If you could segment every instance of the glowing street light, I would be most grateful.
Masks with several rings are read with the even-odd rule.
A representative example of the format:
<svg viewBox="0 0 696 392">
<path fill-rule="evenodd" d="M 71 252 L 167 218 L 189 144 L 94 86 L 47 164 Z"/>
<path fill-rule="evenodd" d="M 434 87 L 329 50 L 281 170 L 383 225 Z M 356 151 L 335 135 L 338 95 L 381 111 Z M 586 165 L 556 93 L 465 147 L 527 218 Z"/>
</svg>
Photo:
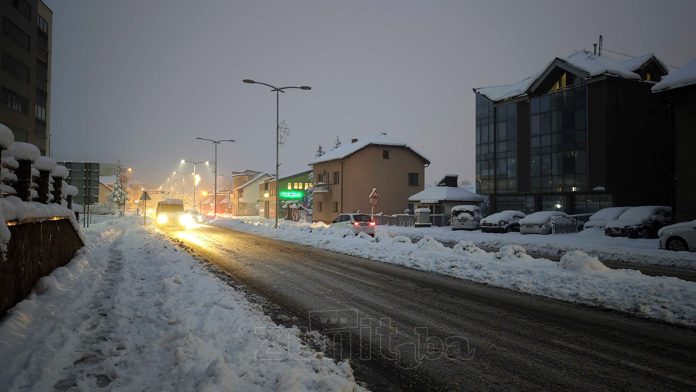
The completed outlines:
<svg viewBox="0 0 696 392">
<path fill-rule="evenodd" d="M 192 173 L 194 178 L 193 185 L 194 183 L 193 190 L 193 206 L 195 209 L 196 203 L 196 187 L 200 181 L 201 177 L 200 176 L 196 174 L 196 167 L 198 164 L 202 164 L 206 162 L 204 161 L 194 161 L 182 159 L 181 164 L 189 163 L 193 165 L 193 171 Z M 182 179 L 182 182 L 185 182 L 185 179 Z"/>
<path fill-rule="evenodd" d="M 217 211 L 217 180 L 218 176 L 217 172 L 218 168 L 217 147 L 220 143 L 227 142 L 236 142 L 232 139 L 215 140 L 206 138 L 196 137 L 196 140 L 208 141 L 214 144 L 214 198 L 213 196 L 214 201 L 214 217 L 216 217 Z M 206 160 L 206 166 L 208 163 Z"/>
</svg>

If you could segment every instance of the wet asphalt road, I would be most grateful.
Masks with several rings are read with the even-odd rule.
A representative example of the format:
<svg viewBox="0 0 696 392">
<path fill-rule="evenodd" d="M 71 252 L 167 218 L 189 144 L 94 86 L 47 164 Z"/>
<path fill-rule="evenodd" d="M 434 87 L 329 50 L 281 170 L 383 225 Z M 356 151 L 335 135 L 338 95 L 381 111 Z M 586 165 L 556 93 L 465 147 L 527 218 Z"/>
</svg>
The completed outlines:
<svg viewBox="0 0 696 392">
<path fill-rule="evenodd" d="M 275 319 L 322 332 L 334 345 L 326 349 L 328 356 L 351 359 L 357 378 L 376 390 L 696 390 L 696 330 L 508 291 L 479 284 L 325 251 L 216 227 L 203 226 L 195 230 L 168 233 L 195 254 L 205 259 L 254 294 L 262 297 L 276 309 Z"/>
</svg>

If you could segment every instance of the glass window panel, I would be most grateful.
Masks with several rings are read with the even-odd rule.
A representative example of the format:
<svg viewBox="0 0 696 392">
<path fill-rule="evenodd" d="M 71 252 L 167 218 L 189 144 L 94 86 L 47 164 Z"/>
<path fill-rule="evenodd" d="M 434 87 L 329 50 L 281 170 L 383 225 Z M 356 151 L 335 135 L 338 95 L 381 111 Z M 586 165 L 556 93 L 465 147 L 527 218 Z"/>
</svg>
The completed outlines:
<svg viewBox="0 0 696 392">
<path fill-rule="evenodd" d="M 531 110 L 532 114 L 536 114 L 540 112 L 540 99 L 537 97 L 535 97 L 531 99 Z"/>
<path fill-rule="evenodd" d="M 540 133 L 540 115 L 536 114 L 538 115 L 533 115 L 531 118 L 531 134 L 534 135 L 539 135 Z"/>
<path fill-rule="evenodd" d="M 540 137 L 538 136 L 533 136 L 531 139 L 531 147 L 539 147 L 540 145 Z"/>
<path fill-rule="evenodd" d="M 542 135 L 549 134 L 551 131 L 551 117 L 550 113 L 542 113 L 540 123 L 540 127 L 541 133 Z"/>
<path fill-rule="evenodd" d="M 544 95 L 540 97 L 540 111 L 542 112 L 546 112 L 550 111 L 550 99 L 549 95 Z"/>
<path fill-rule="evenodd" d="M 507 117 L 508 121 L 512 121 L 516 120 L 516 112 L 517 104 L 515 103 L 509 103 L 511 104 L 507 104 Z"/>
<path fill-rule="evenodd" d="M 498 122 L 497 125 L 498 128 L 497 133 L 497 139 L 498 141 L 502 141 L 506 140 L 507 137 L 506 122 Z"/>
<path fill-rule="evenodd" d="M 587 173 L 587 151 L 585 150 L 578 150 L 575 158 L 576 158 L 575 168 L 577 173 L 581 173 L 583 174 Z"/>
<path fill-rule="evenodd" d="M 541 146 L 550 146 L 551 144 L 551 135 L 545 135 L 541 137 Z"/>
<path fill-rule="evenodd" d="M 507 117 L 506 106 L 508 105 L 503 105 L 496 108 L 496 119 L 499 120 L 505 120 Z"/>
<path fill-rule="evenodd" d="M 586 127 L 586 111 L 587 110 L 584 109 L 580 110 L 576 110 L 575 113 L 575 128 L 576 130 L 585 129 Z"/>
</svg>

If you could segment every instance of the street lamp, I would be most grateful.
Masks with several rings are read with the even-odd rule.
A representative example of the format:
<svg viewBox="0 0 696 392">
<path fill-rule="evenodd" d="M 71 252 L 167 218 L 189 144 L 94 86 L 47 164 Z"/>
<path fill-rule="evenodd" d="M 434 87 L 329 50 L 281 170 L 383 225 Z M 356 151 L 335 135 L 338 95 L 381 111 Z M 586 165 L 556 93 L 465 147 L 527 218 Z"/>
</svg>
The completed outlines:
<svg viewBox="0 0 696 392">
<path fill-rule="evenodd" d="M 248 79 L 244 79 L 242 83 L 251 84 L 257 84 L 269 87 L 271 92 L 276 92 L 276 159 L 275 182 L 275 194 L 276 198 L 275 207 L 275 221 L 274 228 L 278 228 L 278 216 L 280 208 L 280 201 L 278 196 L 279 190 L 279 117 L 279 93 L 285 93 L 285 90 L 294 89 L 307 90 L 311 90 L 311 86 L 295 86 L 277 87 L 269 84 Z"/>
<path fill-rule="evenodd" d="M 217 180 L 218 176 L 217 171 L 218 167 L 217 148 L 220 143 L 227 142 L 236 142 L 232 139 L 228 139 L 216 140 L 198 137 L 196 137 L 196 140 L 208 141 L 214 144 L 214 149 L 214 206 L 214 218 L 216 218 L 217 210 Z"/>
<path fill-rule="evenodd" d="M 206 164 L 207 166 L 208 162 L 206 161 L 194 161 L 182 159 L 181 164 L 189 163 L 193 165 L 193 208 L 195 208 L 196 204 L 195 205 L 196 199 L 196 194 L 197 178 L 200 179 L 200 176 L 196 177 L 196 165 L 201 164 Z"/>
</svg>

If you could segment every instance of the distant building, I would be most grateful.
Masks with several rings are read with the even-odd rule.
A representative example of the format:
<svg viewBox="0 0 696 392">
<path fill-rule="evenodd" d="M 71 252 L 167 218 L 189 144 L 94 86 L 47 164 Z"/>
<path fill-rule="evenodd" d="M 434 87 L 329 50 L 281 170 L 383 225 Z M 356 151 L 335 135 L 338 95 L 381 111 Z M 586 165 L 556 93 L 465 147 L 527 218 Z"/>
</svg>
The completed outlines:
<svg viewBox="0 0 696 392">
<path fill-rule="evenodd" d="M 52 12 L 41 0 L 0 0 L 0 121 L 12 129 L 16 141 L 32 143 L 38 147 L 43 155 L 50 155 L 50 134 L 51 56 L 52 46 L 51 42 Z"/>
<path fill-rule="evenodd" d="M 247 181 L 233 189 L 231 202 L 232 214 L 236 216 L 259 216 L 259 202 L 260 198 L 259 189 L 259 184 L 267 178 L 272 177 L 266 173 L 258 173 L 254 176 L 247 179 Z M 237 181 L 237 177 L 233 177 L 233 182 Z M 249 177 L 246 174 L 243 178 Z"/>
<path fill-rule="evenodd" d="M 624 61 L 620 61 L 581 50 L 564 58 L 555 58 L 542 72 L 514 84 L 473 89 L 476 95 L 476 193 L 489 196 L 493 212 L 509 209 L 528 212 L 542 210 L 561 210 L 571 213 L 591 213 L 608 206 L 665 205 L 670 204 L 671 143 L 666 105 L 651 93 L 651 87 L 669 73 L 664 64 L 653 55 L 646 55 Z"/>
<path fill-rule="evenodd" d="M 309 197 L 308 192 L 310 192 L 313 185 L 312 180 L 312 171 L 308 170 L 302 172 L 296 173 L 280 178 L 279 186 L 281 207 L 279 218 L 283 219 L 288 217 L 286 203 L 293 202 L 308 206 Z M 268 218 L 275 218 L 276 199 L 275 196 L 275 179 L 272 177 L 268 177 L 259 184 L 259 193 L 260 197 L 259 204 L 259 215 Z"/>
<path fill-rule="evenodd" d="M 371 213 L 370 194 L 376 188 L 381 197 L 374 213 L 395 214 L 403 213 L 409 206 L 408 197 L 424 189 L 424 175 L 425 167 L 430 164 L 429 160 L 406 144 L 383 133 L 371 137 L 363 140 L 354 139 L 350 142 L 330 151 L 311 162 L 315 184 L 313 190 L 313 221 L 331 222 L 339 213 L 359 211 L 365 213 Z"/>
<path fill-rule="evenodd" d="M 448 225 L 450 220 L 451 212 L 452 207 L 459 205 L 479 205 L 483 202 L 485 198 L 462 187 L 458 186 L 458 175 L 447 175 L 435 186 L 427 187 L 422 191 L 410 196 L 409 200 L 414 203 L 416 208 L 428 208 L 435 219 L 434 226 L 441 226 Z"/>
<path fill-rule="evenodd" d="M 672 130 L 674 150 L 674 170 L 672 191 L 674 200 L 673 209 L 675 221 L 687 221 L 696 219 L 696 60 L 695 58 L 681 68 L 666 76 L 658 83 L 652 87 L 652 91 L 669 103 L 670 112 L 672 121 Z"/>
</svg>

